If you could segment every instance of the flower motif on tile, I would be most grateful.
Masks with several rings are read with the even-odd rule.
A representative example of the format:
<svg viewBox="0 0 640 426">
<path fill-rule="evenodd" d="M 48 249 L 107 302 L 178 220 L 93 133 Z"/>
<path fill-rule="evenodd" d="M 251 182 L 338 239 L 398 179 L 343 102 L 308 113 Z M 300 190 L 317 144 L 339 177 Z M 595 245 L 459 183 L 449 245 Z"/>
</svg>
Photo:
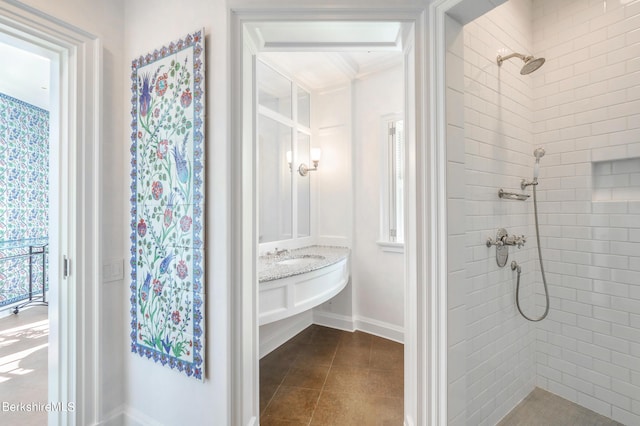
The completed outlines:
<svg viewBox="0 0 640 426">
<path fill-rule="evenodd" d="M 190 216 L 186 216 L 186 215 L 181 218 L 180 223 L 181 230 L 184 232 L 188 232 L 191 226 L 192 222 L 192 220 Z"/>
<path fill-rule="evenodd" d="M 204 319 L 203 286 L 204 271 L 202 242 L 204 235 L 204 190 L 204 125 L 204 66 L 203 31 L 199 31 L 150 54 L 141 56 L 132 63 L 132 96 L 131 177 L 131 243 L 131 350 L 141 356 L 195 378 L 203 380 L 204 355 L 203 332 Z"/>
</svg>

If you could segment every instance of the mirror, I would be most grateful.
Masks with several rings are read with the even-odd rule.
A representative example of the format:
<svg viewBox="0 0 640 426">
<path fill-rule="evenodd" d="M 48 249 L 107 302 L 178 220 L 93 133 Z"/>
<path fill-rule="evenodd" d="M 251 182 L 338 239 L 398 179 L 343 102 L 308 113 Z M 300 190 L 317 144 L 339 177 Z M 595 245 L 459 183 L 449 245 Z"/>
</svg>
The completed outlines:
<svg viewBox="0 0 640 426">
<path fill-rule="evenodd" d="M 298 206 L 297 211 L 298 224 L 297 237 L 303 237 L 310 236 L 310 176 L 302 176 L 296 172 L 297 186 L 297 202 Z M 310 136 L 298 131 L 297 144 L 297 164 L 303 163 L 309 165 L 311 164 L 310 154 L 311 146 Z"/>
<path fill-rule="evenodd" d="M 259 163 L 258 167 L 259 243 L 267 243 L 311 236 L 311 198 L 310 175 L 302 176 L 298 173 L 298 167 L 304 163 L 308 168 L 312 168 L 310 125 L 310 112 L 311 95 L 289 79 L 261 61 L 257 62 L 258 107 L 257 114 L 257 143 Z"/>
<path fill-rule="evenodd" d="M 257 62 L 258 90 L 259 90 L 258 97 L 259 105 L 267 108 L 287 118 L 292 119 L 292 83 L 288 79 L 260 61 Z"/>
<path fill-rule="evenodd" d="M 297 122 L 303 126 L 310 127 L 310 103 L 311 99 L 309 93 L 298 87 L 297 90 L 297 103 L 298 107 L 297 116 Z"/>
<path fill-rule="evenodd" d="M 292 238 L 292 171 L 288 165 L 287 158 L 292 149 L 291 136 L 291 128 L 264 116 L 259 116 L 257 133 L 258 137 L 259 163 L 258 167 L 259 209 L 259 242 L 264 243 L 288 239 Z"/>
</svg>

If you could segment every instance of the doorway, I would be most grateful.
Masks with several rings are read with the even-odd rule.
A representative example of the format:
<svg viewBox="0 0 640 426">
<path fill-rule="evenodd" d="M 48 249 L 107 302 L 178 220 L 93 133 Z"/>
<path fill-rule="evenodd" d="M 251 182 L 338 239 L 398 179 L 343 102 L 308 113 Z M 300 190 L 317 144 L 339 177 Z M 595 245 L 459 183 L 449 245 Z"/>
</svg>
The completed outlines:
<svg viewBox="0 0 640 426">
<path fill-rule="evenodd" d="M 4 194 L 0 200 L 0 285 L 0 325 L 3 343 L 2 348 L 1 400 L 16 405 L 27 402 L 37 403 L 35 409 L 25 412 L 9 410 L 3 415 L 8 423 L 44 423 L 48 417 L 46 411 L 36 409 L 48 402 L 47 351 L 49 346 L 57 346 L 57 342 L 48 342 L 48 287 L 58 288 L 58 282 L 50 281 L 47 266 L 50 256 L 49 247 L 54 246 L 57 253 L 58 241 L 50 237 L 49 212 L 57 212 L 59 207 L 57 180 L 51 179 L 50 171 L 59 169 L 57 162 L 59 157 L 57 139 L 51 139 L 50 116 L 58 116 L 58 111 L 51 111 L 51 107 L 59 104 L 58 90 L 51 91 L 52 69 L 57 65 L 47 52 L 30 43 L 26 43 L 2 33 L 0 37 L 0 56 L 6 65 L 0 70 L 0 130 L 2 137 L 0 142 L 1 186 Z"/>
<path fill-rule="evenodd" d="M 341 12 L 321 13 L 293 12 L 287 9 L 287 13 L 266 12 L 261 15 L 245 11 L 232 13 L 232 76 L 239 76 L 232 80 L 232 139 L 239 141 L 233 154 L 232 204 L 240 212 L 232 231 L 232 247 L 237 261 L 233 268 L 234 281 L 240 284 L 234 288 L 233 349 L 237 354 L 234 372 L 235 391 L 233 395 L 235 424 L 251 424 L 257 422 L 259 410 L 258 381 L 258 342 L 257 321 L 258 311 L 256 282 L 258 246 L 256 204 L 257 193 L 255 130 L 255 87 L 254 79 L 258 47 L 246 42 L 246 26 L 256 22 L 291 20 L 324 22 L 337 20 L 374 21 L 383 12 Z M 409 23 L 407 33 L 403 35 L 409 43 L 405 52 L 406 107 L 406 142 L 407 178 L 405 219 L 407 239 L 405 249 L 405 369 L 404 374 L 405 402 L 404 419 L 407 424 L 421 423 L 426 411 L 424 402 L 428 397 L 426 364 L 429 360 L 424 342 L 429 332 L 422 318 L 429 314 L 418 306 L 429 289 L 417 283 L 425 280 L 423 265 L 427 260 L 418 253 L 423 253 L 424 236 L 418 234 L 428 232 L 424 224 L 429 219 L 415 212 L 423 208 L 417 204 L 417 191 L 424 189 L 421 179 L 425 171 L 417 166 L 424 162 L 425 149 L 422 145 L 424 126 L 423 108 L 424 94 L 423 46 L 422 42 L 424 10 L 384 10 L 385 20 L 395 20 Z M 287 47 L 295 51 L 296 47 L 286 43 Z"/>
<path fill-rule="evenodd" d="M 101 71 L 100 42 L 95 36 L 22 4 L 3 2 L 0 6 L 0 36 L 13 38 L 15 47 L 34 50 L 51 60 L 50 84 L 51 100 L 49 141 L 56 158 L 51 161 L 49 184 L 58 201 L 49 213 L 49 240 L 56 243 L 49 245 L 48 266 L 50 287 L 49 291 L 48 400 L 51 404 L 32 408 L 47 412 L 48 425 L 87 424 L 96 423 L 99 387 L 98 321 L 100 317 L 99 283 L 100 203 L 101 184 L 99 163 Z"/>
<path fill-rule="evenodd" d="M 398 151 L 403 159 L 402 128 L 389 114 L 403 115 L 405 90 L 402 34 L 404 29 L 401 22 L 358 22 L 322 23 L 304 23 L 304 32 L 315 37 L 313 52 L 260 52 L 257 59 L 258 117 L 257 121 L 259 174 L 258 207 L 259 294 L 260 390 L 261 423 L 296 421 L 314 424 L 325 421 L 330 412 L 334 422 L 349 424 L 355 418 L 372 418 L 396 424 L 403 422 L 404 262 L 402 225 L 404 203 L 392 203 L 389 189 L 402 196 L 403 161 L 392 161 Z M 279 39 L 302 44 L 309 38 L 298 33 L 298 23 L 254 23 L 250 31 L 261 34 L 265 45 L 276 44 Z M 328 276 L 344 250 L 348 257 L 347 278 L 334 281 Z M 287 293 L 295 297 L 284 312 L 273 300 L 276 293 L 288 283 Z M 307 268 L 316 272 L 300 274 L 295 263 L 303 255 L 329 265 L 310 263 Z M 271 281 L 272 267 L 291 277 Z M 324 281 L 315 291 L 305 291 L 315 279 Z M 299 168 L 311 161 L 317 165 L 301 174 Z M 367 43 L 367 51 L 356 51 L 358 43 Z M 288 271 L 280 263 L 295 262 Z M 341 41 L 325 46 L 327 38 Z M 281 35 L 270 33 L 276 27 Z M 291 403 L 292 395 L 301 398 Z"/>
</svg>

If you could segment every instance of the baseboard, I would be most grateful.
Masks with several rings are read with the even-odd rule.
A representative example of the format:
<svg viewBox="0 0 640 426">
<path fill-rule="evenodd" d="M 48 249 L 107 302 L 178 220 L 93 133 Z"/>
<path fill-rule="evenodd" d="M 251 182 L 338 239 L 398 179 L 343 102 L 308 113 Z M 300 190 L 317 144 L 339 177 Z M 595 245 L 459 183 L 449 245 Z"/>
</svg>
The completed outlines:
<svg viewBox="0 0 640 426">
<path fill-rule="evenodd" d="M 313 312 L 313 323 L 319 325 L 342 330 L 353 332 L 355 329 L 353 320 L 351 316 L 342 315 L 330 312 L 315 309 Z"/>
<path fill-rule="evenodd" d="M 130 407 L 127 407 L 122 414 L 122 423 L 119 425 L 130 426 L 161 426 L 164 424 L 137 410 Z"/>
<path fill-rule="evenodd" d="M 98 421 L 95 425 L 98 426 L 120 426 L 126 424 L 125 417 L 126 417 L 125 412 L 124 405 L 123 405 L 111 411 L 109 414 L 105 415 L 103 420 Z"/>
<path fill-rule="evenodd" d="M 355 329 L 400 343 L 404 344 L 404 328 L 402 327 L 366 317 L 357 316 L 354 320 Z"/>
<path fill-rule="evenodd" d="M 268 333 L 260 333 L 259 348 L 259 357 L 262 358 L 286 342 L 309 326 L 313 324 L 313 317 L 310 310 L 293 317 L 288 318 L 260 327 L 270 327 L 272 330 Z"/>
</svg>

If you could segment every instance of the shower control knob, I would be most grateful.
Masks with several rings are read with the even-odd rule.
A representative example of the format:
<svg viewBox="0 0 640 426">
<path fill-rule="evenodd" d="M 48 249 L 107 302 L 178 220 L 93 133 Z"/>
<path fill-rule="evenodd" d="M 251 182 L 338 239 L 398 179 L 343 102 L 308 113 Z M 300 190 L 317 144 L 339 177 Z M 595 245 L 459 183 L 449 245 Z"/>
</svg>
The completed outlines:
<svg viewBox="0 0 640 426">
<path fill-rule="evenodd" d="M 526 242 L 526 237 L 523 235 L 519 236 L 515 235 L 506 235 L 502 237 L 502 241 L 504 245 L 512 246 L 516 246 L 520 249 Z"/>
<path fill-rule="evenodd" d="M 489 237 L 486 242 L 486 246 L 489 247 L 493 246 L 494 245 L 498 247 L 500 247 L 504 245 L 505 243 L 501 240 L 493 240 L 493 239 Z"/>
<path fill-rule="evenodd" d="M 521 247 L 526 243 L 526 237 L 523 235 L 521 235 L 517 244 L 519 249 Z"/>
</svg>

